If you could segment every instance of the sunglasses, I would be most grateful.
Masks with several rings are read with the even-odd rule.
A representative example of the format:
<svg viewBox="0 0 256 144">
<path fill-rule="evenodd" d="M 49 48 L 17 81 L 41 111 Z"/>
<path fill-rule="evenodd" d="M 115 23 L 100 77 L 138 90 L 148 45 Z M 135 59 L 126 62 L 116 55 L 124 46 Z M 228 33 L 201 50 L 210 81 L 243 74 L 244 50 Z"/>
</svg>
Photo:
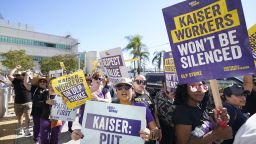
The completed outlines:
<svg viewBox="0 0 256 144">
<path fill-rule="evenodd" d="M 93 78 L 94 80 L 98 80 L 102 81 L 104 79 L 102 78 L 98 77 L 100 78 Z"/>
<path fill-rule="evenodd" d="M 131 86 L 125 85 L 121 86 L 119 86 L 115 88 L 119 91 L 124 90 L 128 91 L 127 90 L 131 89 Z"/>
<path fill-rule="evenodd" d="M 135 80 L 135 82 L 139 85 L 146 85 L 146 80 Z"/>
</svg>

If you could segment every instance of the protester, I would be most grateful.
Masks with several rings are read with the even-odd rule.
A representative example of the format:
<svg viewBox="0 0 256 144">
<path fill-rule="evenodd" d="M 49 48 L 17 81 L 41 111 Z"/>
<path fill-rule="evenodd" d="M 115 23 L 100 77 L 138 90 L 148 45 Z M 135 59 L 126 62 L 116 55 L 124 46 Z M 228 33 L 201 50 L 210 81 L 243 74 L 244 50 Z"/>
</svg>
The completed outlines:
<svg viewBox="0 0 256 144">
<path fill-rule="evenodd" d="M 243 108 L 243 112 L 251 114 L 249 115 L 251 116 L 256 113 L 256 105 L 255 107 L 256 101 L 256 76 L 251 76 L 252 75 L 248 76 L 244 76 L 244 87 L 246 94 L 246 103 L 244 107 Z"/>
<path fill-rule="evenodd" d="M 103 83 L 103 87 L 102 91 L 104 95 L 108 92 L 110 92 L 111 98 L 115 98 L 116 97 L 114 91 L 114 90 L 111 84 L 110 83 L 109 77 L 106 75 L 104 75 L 102 82 Z"/>
<path fill-rule="evenodd" d="M 175 93 L 174 91 L 169 91 L 172 89 L 167 89 L 166 84 L 164 79 L 162 82 L 162 89 L 156 94 L 155 101 L 158 117 L 162 132 L 162 138 L 160 142 L 160 144 L 173 144 L 174 142 L 175 137 L 174 134 L 174 125 L 172 120 L 173 114 L 175 107 L 174 103 Z"/>
<path fill-rule="evenodd" d="M 91 86 L 92 79 L 90 75 L 89 74 L 85 74 L 86 81 L 89 87 Z"/>
<path fill-rule="evenodd" d="M 224 101 L 223 106 L 228 109 L 227 110 L 230 117 L 230 119 L 228 125 L 232 127 L 233 133 L 233 137 L 235 136 L 238 130 L 243 124 L 247 119 L 247 118 L 241 110 L 242 106 L 245 106 L 246 100 L 246 98 L 244 94 L 244 89 L 243 87 L 236 84 L 232 84 L 234 85 L 224 88 L 223 93 L 223 99 Z M 224 140 L 223 144 L 233 144 L 234 139 Z"/>
<path fill-rule="evenodd" d="M 40 118 L 43 111 L 44 106 L 43 108 L 44 98 L 45 98 L 49 95 L 48 88 L 48 81 L 45 77 L 37 78 L 33 78 L 36 79 L 38 81 L 36 85 L 31 85 L 29 82 L 29 78 L 28 74 L 27 74 L 24 79 L 24 86 L 31 92 L 32 96 L 33 103 L 32 104 L 32 110 L 31 114 L 33 119 L 33 139 L 35 143 L 39 143 L 40 138 Z"/>
<path fill-rule="evenodd" d="M 94 74 L 93 72 L 92 79 L 92 83 L 91 81 L 90 89 L 92 93 L 92 100 L 97 101 L 106 102 L 110 103 L 111 101 L 111 97 L 110 92 L 105 92 L 107 93 L 103 94 L 102 87 L 102 83 L 103 77 L 99 72 L 95 72 Z M 84 109 L 85 105 L 82 105 L 80 108 L 79 113 L 80 117 L 79 118 L 79 123 L 82 124 L 83 115 L 84 113 Z"/>
<path fill-rule="evenodd" d="M 157 127 L 153 117 L 149 109 L 142 103 L 135 102 L 133 98 L 132 80 L 128 78 L 122 78 L 115 86 L 116 90 L 116 94 L 119 100 L 119 103 L 122 104 L 129 105 L 142 106 L 146 107 L 146 119 L 148 127 L 148 128 L 145 129 L 140 131 L 140 135 L 143 139 L 147 141 L 151 139 L 155 139 L 153 140 L 159 139 L 160 135 L 160 131 Z M 77 140 L 83 138 L 83 135 L 80 130 L 74 130 L 71 137 L 72 137 L 73 140 Z"/>
<path fill-rule="evenodd" d="M 16 75 L 16 77 L 13 76 L 16 71 L 22 67 L 19 65 L 18 65 L 13 69 L 11 70 L 8 76 L 8 78 L 12 83 L 14 87 L 15 94 L 14 107 L 15 113 L 17 117 L 18 121 L 18 134 L 22 134 L 22 117 L 24 113 L 25 119 L 25 128 L 24 130 L 25 136 L 30 136 L 31 134 L 29 131 L 30 115 L 32 107 L 32 102 L 31 93 L 25 88 L 24 83 L 24 77 L 26 74 L 26 72 L 24 72 L 20 75 L 21 74 Z"/>
<path fill-rule="evenodd" d="M 255 144 L 256 142 L 256 124 L 255 126 L 256 118 L 256 114 L 253 115 L 242 125 L 238 131 L 235 136 L 235 139 L 233 144 Z"/>
<path fill-rule="evenodd" d="M 134 101 L 136 102 L 140 102 L 145 104 L 150 110 L 152 114 L 156 120 L 157 126 L 160 127 L 160 126 L 157 114 L 156 113 L 154 102 L 152 98 L 151 98 L 149 94 L 146 90 L 146 80 L 145 76 L 141 75 L 137 75 L 134 80 L 133 84 L 134 92 L 135 90 Z M 146 144 L 154 144 L 157 142 L 153 141 L 148 141 L 150 142 L 146 142 Z"/>
<path fill-rule="evenodd" d="M 207 144 L 212 143 L 216 141 L 224 140 L 232 138 L 232 131 L 231 127 L 222 128 L 218 126 L 214 128 L 214 124 L 206 110 L 208 100 L 208 96 L 207 87 L 203 82 L 195 82 L 195 83 L 179 85 L 177 87 L 175 95 L 175 104 L 177 104 L 174 114 L 174 119 L 176 140 L 176 144 L 185 144 L 189 143 L 194 144 Z M 227 113 L 224 109 L 220 109 L 221 114 L 222 113 L 221 117 L 223 121 L 227 121 L 228 117 Z M 215 118 L 217 117 L 215 112 Z"/>
<path fill-rule="evenodd" d="M 142 75 L 137 75 L 134 80 L 133 85 L 134 90 L 135 92 L 135 96 L 134 98 L 135 102 L 139 102 L 144 103 L 151 111 L 153 115 L 155 112 L 155 107 L 153 101 L 149 95 L 150 94 L 146 91 L 145 87 L 146 89 L 146 78 Z"/>
<path fill-rule="evenodd" d="M 54 99 L 57 95 L 58 96 L 53 90 L 52 86 L 51 85 L 51 81 L 55 78 L 51 78 L 51 80 L 49 84 L 49 95 L 43 99 L 44 103 L 43 104 L 43 109 L 40 120 L 40 144 L 58 144 L 61 131 L 62 127 L 62 121 L 56 120 L 50 120 L 50 116 L 51 106 L 54 105 L 55 101 Z"/>
</svg>

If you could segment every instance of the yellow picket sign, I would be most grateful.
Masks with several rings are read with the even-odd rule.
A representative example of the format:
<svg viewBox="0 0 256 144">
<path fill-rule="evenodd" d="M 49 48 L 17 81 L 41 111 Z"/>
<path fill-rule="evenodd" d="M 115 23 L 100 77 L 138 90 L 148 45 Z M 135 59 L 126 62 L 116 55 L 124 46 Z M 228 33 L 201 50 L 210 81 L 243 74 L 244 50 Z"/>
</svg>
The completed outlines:
<svg viewBox="0 0 256 144">
<path fill-rule="evenodd" d="M 254 24 L 248 31 L 249 40 L 251 45 L 252 51 L 254 58 L 256 55 L 256 24 Z M 256 59 L 254 59 L 255 67 L 256 65 Z"/>
<path fill-rule="evenodd" d="M 124 60 L 125 62 L 129 62 L 138 61 L 140 59 L 138 58 L 134 58 L 132 59 Z"/>
<path fill-rule="evenodd" d="M 60 65 L 62 69 L 65 69 L 65 66 L 63 62 L 60 62 Z"/>
<path fill-rule="evenodd" d="M 94 71 L 95 70 L 98 64 L 98 61 L 96 60 L 92 62 L 93 66 Z"/>
<path fill-rule="evenodd" d="M 91 100 L 92 97 L 90 88 L 89 87 L 86 82 L 85 75 L 84 77 L 84 73 L 81 69 L 81 71 L 75 72 L 71 74 L 62 76 L 57 78 L 52 81 L 52 86 L 55 93 L 61 96 L 64 100 L 66 104 L 69 109 L 73 109 L 84 104 L 87 100 Z"/>
</svg>

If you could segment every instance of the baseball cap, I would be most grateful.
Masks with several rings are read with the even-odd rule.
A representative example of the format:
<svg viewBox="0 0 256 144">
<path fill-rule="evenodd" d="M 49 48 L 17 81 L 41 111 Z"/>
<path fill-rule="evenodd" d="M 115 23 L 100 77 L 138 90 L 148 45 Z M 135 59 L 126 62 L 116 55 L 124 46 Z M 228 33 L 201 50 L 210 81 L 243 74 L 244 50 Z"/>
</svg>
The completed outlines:
<svg viewBox="0 0 256 144">
<path fill-rule="evenodd" d="M 232 85 L 228 87 L 224 88 L 223 92 L 223 96 L 231 96 L 232 94 L 238 96 L 244 95 L 244 89 L 241 85 L 235 84 Z"/>
<path fill-rule="evenodd" d="M 129 78 L 122 77 L 120 80 L 119 78 L 119 80 L 115 85 L 115 87 L 117 87 L 121 85 L 125 85 L 123 84 L 127 85 L 132 86 L 132 80 Z"/>
</svg>

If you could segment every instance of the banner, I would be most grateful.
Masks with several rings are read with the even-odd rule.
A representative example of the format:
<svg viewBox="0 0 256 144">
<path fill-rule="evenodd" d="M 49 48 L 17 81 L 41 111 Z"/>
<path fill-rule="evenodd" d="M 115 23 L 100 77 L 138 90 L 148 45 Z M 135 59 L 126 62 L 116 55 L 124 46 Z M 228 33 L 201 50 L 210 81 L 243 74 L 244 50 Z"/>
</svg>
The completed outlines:
<svg viewBox="0 0 256 144">
<path fill-rule="evenodd" d="M 81 69 L 80 71 L 72 73 L 72 74 L 62 76 L 57 78 L 52 81 L 52 86 L 55 92 L 59 95 L 63 97 L 65 101 L 67 106 L 69 109 L 73 109 L 85 103 L 87 101 L 85 100 L 90 100 L 92 96 L 91 97 L 91 92 L 89 87 L 86 82 L 85 78 L 84 73 Z"/>
<path fill-rule="evenodd" d="M 254 70 L 254 65 L 250 47 L 248 41 L 248 36 L 242 7 L 241 0 L 195 0 L 188 0 L 163 9 L 163 13 L 171 47 L 175 65 L 179 81 L 182 84 L 205 80 L 252 74 Z"/>
<path fill-rule="evenodd" d="M 128 72 L 126 67 L 124 61 L 122 53 L 121 48 L 120 48 L 109 49 L 111 50 L 101 51 L 100 53 L 100 57 L 101 59 L 100 64 L 103 65 L 105 72 L 106 76 L 107 74 L 109 78 L 112 83 L 114 84 L 119 81 L 120 78 L 125 77 L 129 78 Z"/>
<path fill-rule="evenodd" d="M 68 109 L 68 108 L 60 96 L 56 95 L 54 101 L 55 99 L 55 103 L 56 104 L 52 105 L 51 110 L 51 119 L 66 121 L 74 121 L 76 117 L 76 109 Z"/>
<path fill-rule="evenodd" d="M 163 54 L 164 60 L 164 67 L 165 79 L 167 90 L 167 91 L 172 92 L 174 92 L 176 90 L 178 82 L 178 78 L 176 73 L 176 69 L 174 63 L 173 57 L 171 51 L 169 52 L 164 52 L 164 56 Z"/>
<path fill-rule="evenodd" d="M 139 130 L 146 128 L 146 111 L 145 107 L 117 104 L 108 103 L 92 101 L 88 101 L 86 104 L 83 122 L 82 123 L 82 133 L 86 136 L 81 140 L 81 144 L 144 144 L 144 140 L 139 137 Z"/>
<path fill-rule="evenodd" d="M 49 71 L 49 74 L 50 78 L 55 77 L 59 77 L 63 75 L 63 69 L 58 69 L 60 70 Z"/>
<path fill-rule="evenodd" d="M 255 66 L 256 64 L 256 24 L 252 26 L 248 31 L 249 38 L 250 44 L 252 48 L 252 50 Z"/>
</svg>

